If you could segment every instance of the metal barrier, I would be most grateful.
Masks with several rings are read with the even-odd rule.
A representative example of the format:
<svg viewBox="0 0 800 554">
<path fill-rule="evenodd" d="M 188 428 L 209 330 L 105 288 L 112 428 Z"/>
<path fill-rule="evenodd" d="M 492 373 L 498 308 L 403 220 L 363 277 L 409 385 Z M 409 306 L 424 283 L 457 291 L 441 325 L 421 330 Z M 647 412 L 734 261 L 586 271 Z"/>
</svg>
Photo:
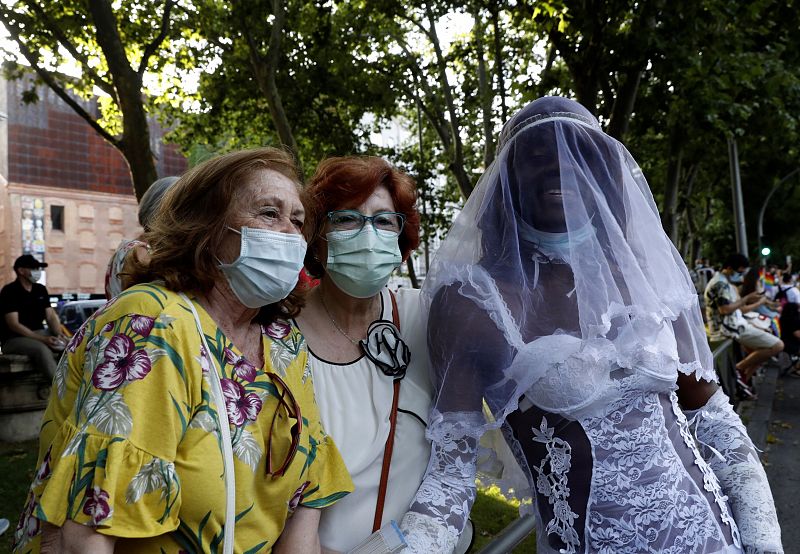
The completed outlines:
<svg viewBox="0 0 800 554">
<path fill-rule="evenodd" d="M 510 524 L 488 544 L 477 553 L 479 554 L 505 554 L 510 552 L 529 535 L 535 530 L 535 517 L 529 514 L 521 517 Z"/>
<path fill-rule="evenodd" d="M 720 381 L 721 387 L 735 407 L 738 402 L 738 398 L 736 386 L 737 372 L 736 367 L 739 357 L 735 342 L 731 339 L 726 339 L 713 350 L 713 362 Z"/>
</svg>

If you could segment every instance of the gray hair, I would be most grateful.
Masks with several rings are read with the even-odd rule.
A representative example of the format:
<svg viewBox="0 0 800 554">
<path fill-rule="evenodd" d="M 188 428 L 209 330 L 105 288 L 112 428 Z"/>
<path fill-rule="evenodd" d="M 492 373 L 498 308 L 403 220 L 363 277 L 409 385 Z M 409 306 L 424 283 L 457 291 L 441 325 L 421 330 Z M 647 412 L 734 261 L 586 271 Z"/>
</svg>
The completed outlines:
<svg viewBox="0 0 800 554">
<path fill-rule="evenodd" d="M 149 187 L 142 197 L 139 203 L 138 220 L 143 229 L 148 230 L 149 224 L 158 208 L 164 195 L 179 178 L 174 176 L 168 176 L 157 180 Z"/>
</svg>

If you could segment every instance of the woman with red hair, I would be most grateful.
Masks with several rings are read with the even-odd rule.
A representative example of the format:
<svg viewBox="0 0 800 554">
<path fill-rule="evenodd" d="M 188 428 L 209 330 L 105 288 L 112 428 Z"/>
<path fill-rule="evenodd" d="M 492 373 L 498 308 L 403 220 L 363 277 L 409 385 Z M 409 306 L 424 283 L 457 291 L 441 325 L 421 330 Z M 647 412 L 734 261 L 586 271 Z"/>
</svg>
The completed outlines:
<svg viewBox="0 0 800 554">
<path fill-rule="evenodd" d="M 400 539 L 397 522 L 413 545 L 413 522 L 404 517 L 422 481 L 430 455 L 430 445 L 425 435 L 433 391 L 428 376 L 425 330 L 418 290 L 402 288 L 395 294 L 386 287 L 391 274 L 419 244 L 419 215 L 415 206 L 415 185 L 410 177 L 378 157 L 341 157 L 324 160 L 305 189 L 306 223 L 304 230 L 308 244 L 305 266 L 310 276 L 320 281 L 308 294 L 305 308 L 295 321 L 307 341 L 310 370 L 323 426 L 337 444 L 355 484 L 355 492 L 340 501 L 341 507 L 323 510 L 320 523 L 320 539 L 324 550 L 342 552 L 351 551 L 379 528 L 385 527 L 385 535 Z"/>
</svg>

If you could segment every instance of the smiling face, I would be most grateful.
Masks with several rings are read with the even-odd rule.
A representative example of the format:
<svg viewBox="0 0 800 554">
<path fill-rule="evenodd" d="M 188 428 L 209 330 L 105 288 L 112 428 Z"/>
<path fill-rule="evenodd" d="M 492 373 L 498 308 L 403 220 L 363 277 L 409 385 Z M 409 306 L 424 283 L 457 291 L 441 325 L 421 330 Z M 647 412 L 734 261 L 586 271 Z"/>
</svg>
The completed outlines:
<svg viewBox="0 0 800 554">
<path fill-rule="evenodd" d="M 513 161 L 509 171 L 516 186 L 516 208 L 524 220 L 535 228 L 547 232 L 563 232 L 567 231 L 564 210 L 564 193 L 561 184 L 561 171 L 553 125 L 544 124 L 541 128 L 535 128 L 515 141 Z"/>
</svg>

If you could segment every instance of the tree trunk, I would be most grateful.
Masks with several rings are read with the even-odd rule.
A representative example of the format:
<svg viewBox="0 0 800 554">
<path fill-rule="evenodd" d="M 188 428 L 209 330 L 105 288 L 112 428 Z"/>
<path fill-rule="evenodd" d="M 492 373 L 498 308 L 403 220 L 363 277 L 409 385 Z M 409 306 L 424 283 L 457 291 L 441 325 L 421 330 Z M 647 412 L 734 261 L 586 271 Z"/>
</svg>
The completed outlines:
<svg viewBox="0 0 800 554">
<path fill-rule="evenodd" d="M 608 128 L 608 133 L 622 142 L 628 129 L 643 72 L 643 68 L 630 68 L 626 73 L 624 80 L 614 100 L 611 119 Z"/>
<path fill-rule="evenodd" d="M 282 103 L 282 98 L 277 86 L 276 77 L 280 56 L 280 52 L 286 16 L 282 0 L 273 0 L 272 5 L 274 17 L 270 31 L 270 37 L 266 56 L 262 56 L 258 44 L 252 36 L 247 20 L 252 14 L 243 14 L 240 19 L 248 44 L 250 61 L 254 76 L 260 91 L 265 97 L 273 124 L 279 139 L 290 151 L 297 162 L 301 175 L 303 174 L 298 146 Z"/>
<path fill-rule="evenodd" d="M 406 261 L 407 271 L 408 269 L 409 278 L 414 289 L 419 289 L 420 287 L 416 274 L 412 259 L 412 255 L 409 256 Z"/>
<path fill-rule="evenodd" d="M 682 139 L 679 132 L 673 128 L 670 138 L 670 146 L 666 185 L 664 195 L 664 205 L 662 213 L 662 225 L 665 232 L 673 243 L 677 248 L 678 228 L 678 219 L 677 217 L 678 199 L 683 153 Z"/>
<path fill-rule="evenodd" d="M 119 148 L 128 163 L 133 181 L 135 194 L 139 199 L 154 181 L 158 178 L 154 158 L 150 144 L 150 133 L 142 98 L 142 81 L 140 76 L 130 65 L 118 31 L 116 19 L 110 2 L 103 0 L 89 0 L 89 8 L 96 30 L 97 41 L 107 62 L 117 94 L 123 121 L 123 133 Z"/>
<path fill-rule="evenodd" d="M 484 26 L 479 9 L 475 8 L 473 14 L 474 22 L 474 37 L 475 49 L 477 60 L 477 70 L 478 76 L 479 92 L 484 140 L 484 153 L 483 162 L 484 168 L 488 168 L 495 156 L 494 131 L 492 119 L 492 92 L 488 83 L 485 57 L 484 44 L 485 35 Z"/>
<path fill-rule="evenodd" d="M 447 75 L 446 63 L 437 34 L 434 15 L 430 5 L 426 5 L 426 12 L 429 26 L 427 32 L 435 52 L 437 69 L 439 74 L 439 80 L 450 120 L 452 144 L 451 159 L 449 166 L 465 199 L 469 197 L 474 187 L 464 167 L 463 143 L 460 134 L 460 122 Z"/>
<path fill-rule="evenodd" d="M 499 10 L 498 3 L 495 1 L 490 3 L 489 9 L 491 16 L 493 31 L 494 63 L 495 75 L 497 79 L 497 90 L 500 101 L 501 117 L 501 123 L 504 125 L 508 118 L 507 109 L 505 83 L 503 70 L 504 60 L 499 19 Z"/>
</svg>

